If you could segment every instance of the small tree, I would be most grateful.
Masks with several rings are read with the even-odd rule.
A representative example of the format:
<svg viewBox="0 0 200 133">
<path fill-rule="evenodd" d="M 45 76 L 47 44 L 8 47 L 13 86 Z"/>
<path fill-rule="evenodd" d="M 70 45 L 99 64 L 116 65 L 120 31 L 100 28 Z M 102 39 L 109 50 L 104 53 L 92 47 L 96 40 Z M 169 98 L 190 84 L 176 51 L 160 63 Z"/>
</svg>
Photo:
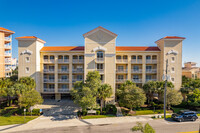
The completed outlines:
<svg viewBox="0 0 200 133">
<path fill-rule="evenodd" d="M 121 88 L 117 90 L 117 93 L 119 97 L 119 103 L 131 109 L 132 111 L 133 107 L 138 107 L 142 105 L 143 105 L 146 100 L 146 97 L 143 90 L 141 88 L 137 87 L 136 86 L 134 83 L 130 83 L 130 81 L 128 81 L 123 84 Z"/>
<path fill-rule="evenodd" d="M 21 84 L 22 84 L 29 88 L 34 89 L 35 89 L 36 85 L 35 80 L 33 78 L 29 77 L 24 77 L 20 78 L 18 82 Z"/>
<path fill-rule="evenodd" d="M 153 101 L 153 94 L 156 93 L 157 89 L 157 83 L 154 81 L 149 81 L 143 85 L 143 90 L 145 91 L 147 98 L 147 102 L 150 103 L 150 101 Z"/>
<path fill-rule="evenodd" d="M 35 104 L 40 104 L 44 101 L 43 100 L 40 94 L 35 90 L 29 90 L 31 91 L 26 91 L 21 94 L 23 95 L 19 98 L 19 102 L 18 100 L 20 106 L 22 107 L 29 108 L 32 106 L 37 105 Z"/>
<path fill-rule="evenodd" d="M 191 106 L 200 107 L 200 89 L 195 89 L 192 94 L 188 94 L 188 104 Z"/>
<path fill-rule="evenodd" d="M 112 87 L 108 84 L 102 84 L 98 89 L 98 94 L 97 94 L 99 99 L 101 100 L 101 113 L 102 111 L 102 107 L 103 109 L 104 101 L 107 99 L 105 98 L 109 98 L 112 94 Z"/>
<path fill-rule="evenodd" d="M 135 126 L 131 129 L 133 132 L 137 131 L 141 131 L 143 133 L 155 133 L 155 131 L 147 122 L 144 127 L 143 127 L 142 123 L 137 122 L 137 126 Z"/>
</svg>

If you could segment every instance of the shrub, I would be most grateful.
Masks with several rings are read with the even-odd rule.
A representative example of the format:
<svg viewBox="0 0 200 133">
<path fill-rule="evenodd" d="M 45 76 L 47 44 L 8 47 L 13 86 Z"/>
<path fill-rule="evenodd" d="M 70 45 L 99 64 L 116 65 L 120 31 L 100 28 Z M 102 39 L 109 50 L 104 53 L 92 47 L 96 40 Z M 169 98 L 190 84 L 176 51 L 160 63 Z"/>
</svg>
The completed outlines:
<svg viewBox="0 0 200 133">
<path fill-rule="evenodd" d="M 100 111 L 98 110 L 96 110 L 96 115 L 100 115 Z"/>
<path fill-rule="evenodd" d="M 77 113 L 77 116 L 81 116 L 81 112 L 79 110 Z"/>
<path fill-rule="evenodd" d="M 87 114 L 87 110 L 83 110 L 82 113 L 83 116 L 86 116 Z"/>
<path fill-rule="evenodd" d="M 105 115 L 106 113 L 106 111 L 102 111 L 102 115 Z"/>
<path fill-rule="evenodd" d="M 106 113 L 108 114 L 112 114 L 116 115 L 117 111 L 117 110 L 116 106 L 111 104 L 107 104 L 106 107 Z"/>
<path fill-rule="evenodd" d="M 33 109 L 32 111 L 32 115 L 39 116 L 40 114 L 40 109 Z M 26 112 L 26 115 L 31 115 L 31 112 Z"/>
</svg>

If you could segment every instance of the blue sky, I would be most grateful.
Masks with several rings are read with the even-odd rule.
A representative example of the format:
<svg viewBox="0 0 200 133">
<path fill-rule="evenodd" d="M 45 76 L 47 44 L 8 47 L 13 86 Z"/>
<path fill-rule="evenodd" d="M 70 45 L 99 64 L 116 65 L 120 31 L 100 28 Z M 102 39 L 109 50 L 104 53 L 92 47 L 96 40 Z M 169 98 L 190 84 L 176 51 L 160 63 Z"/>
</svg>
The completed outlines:
<svg viewBox="0 0 200 133">
<path fill-rule="evenodd" d="M 84 45 L 84 39 L 81 35 L 99 26 L 101 26 L 117 34 L 118 34 L 117 42 L 117 46 L 156 46 L 155 41 L 165 36 L 177 36 L 186 37 L 183 43 L 183 62 L 188 61 L 196 61 L 200 67 L 200 39 L 200 0 L 125 0 L 121 1 L 113 0 L 33 0 L 0 0 L 2 14 L 0 18 L 0 26 L 17 32 L 12 37 L 27 36 L 36 36 L 46 41 L 45 46 L 70 46 L 77 45 L 81 46 Z M 13 56 L 17 58 L 17 41 L 13 38 Z"/>
</svg>

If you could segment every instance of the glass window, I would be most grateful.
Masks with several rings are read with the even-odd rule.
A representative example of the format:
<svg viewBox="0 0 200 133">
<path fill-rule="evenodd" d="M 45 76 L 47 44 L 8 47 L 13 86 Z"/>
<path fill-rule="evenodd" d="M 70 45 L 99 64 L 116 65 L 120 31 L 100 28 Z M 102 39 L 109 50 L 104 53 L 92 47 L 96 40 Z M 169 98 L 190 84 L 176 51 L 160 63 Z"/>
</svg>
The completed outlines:
<svg viewBox="0 0 200 133">
<path fill-rule="evenodd" d="M 152 79 L 152 76 L 150 75 L 146 75 L 146 79 Z"/>
<path fill-rule="evenodd" d="M 26 57 L 26 62 L 30 62 L 30 57 Z"/>
<path fill-rule="evenodd" d="M 139 70 L 139 66 L 133 66 L 133 70 Z"/>
<path fill-rule="evenodd" d="M 83 79 L 83 75 L 77 75 L 77 79 L 81 79 L 82 80 Z"/>
<path fill-rule="evenodd" d="M 132 59 L 136 59 L 136 56 L 132 56 Z"/>
<path fill-rule="evenodd" d="M 176 80 L 173 78 L 171 78 L 171 81 L 174 82 Z"/>
<path fill-rule="evenodd" d="M 175 57 L 173 57 L 171 58 L 172 62 L 175 62 Z"/>
<path fill-rule="evenodd" d="M 54 84 L 49 84 L 49 88 L 52 89 L 54 89 Z"/>
<path fill-rule="evenodd" d="M 64 56 L 64 59 L 69 59 L 69 56 Z"/>
<path fill-rule="evenodd" d="M 84 59 L 84 56 L 79 56 L 79 59 Z"/>
<path fill-rule="evenodd" d="M 124 79 L 124 76 L 122 75 L 118 75 L 118 79 Z"/>
<path fill-rule="evenodd" d="M 173 73 L 175 70 L 175 68 L 173 67 L 171 69 Z"/>
<path fill-rule="evenodd" d="M 50 56 L 50 59 L 53 60 L 54 58 L 54 56 Z"/>
<path fill-rule="evenodd" d="M 117 55 L 119 56 L 116 56 L 116 59 L 121 59 L 121 56 Z"/>
<path fill-rule="evenodd" d="M 102 76 L 100 78 L 102 82 L 104 79 L 103 75 L 99 75 Z"/>
<path fill-rule="evenodd" d="M 49 70 L 52 71 L 54 71 L 54 66 L 49 66 Z"/>
<path fill-rule="evenodd" d="M 98 51 L 97 54 L 97 58 L 103 58 L 103 52 L 102 51 Z"/>
<path fill-rule="evenodd" d="M 29 73 L 30 71 L 29 67 L 26 67 L 26 73 Z"/>
<path fill-rule="evenodd" d="M 48 56 L 46 55 L 45 54 L 44 59 L 48 59 Z"/>
<path fill-rule="evenodd" d="M 133 75 L 133 79 L 139 79 L 139 75 Z"/>
<path fill-rule="evenodd" d="M 146 56 L 146 59 L 149 60 L 151 59 L 151 56 Z"/>
<path fill-rule="evenodd" d="M 151 70 L 152 68 L 152 66 L 146 66 L 146 70 Z"/>
<path fill-rule="evenodd" d="M 118 70 L 124 70 L 124 66 L 118 66 Z"/>
<path fill-rule="evenodd" d="M 97 64 L 97 69 L 103 69 L 103 64 Z"/>
<path fill-rule="evenodd" d="M 62 74 L 61 79 L 68 79 L 68 76 L 67 75 L 63 75 Z"/>
<path fill-rule="evenodd" d="M 67 85 L 66 84 L 62 84 L 61 87 L 63 88 L 67 88 Z"/>
<path fill-rule="evenodd" d="M 52 78 L 54 81 L 54 75 L 49 75 L 49 79 L 51 80 Z"/>
<path fill-rule="evenodd" d="M 66 70 L 68 69 L 67 66 L 61 66 L 61 70 L 65 71 Z"/>
</svg>

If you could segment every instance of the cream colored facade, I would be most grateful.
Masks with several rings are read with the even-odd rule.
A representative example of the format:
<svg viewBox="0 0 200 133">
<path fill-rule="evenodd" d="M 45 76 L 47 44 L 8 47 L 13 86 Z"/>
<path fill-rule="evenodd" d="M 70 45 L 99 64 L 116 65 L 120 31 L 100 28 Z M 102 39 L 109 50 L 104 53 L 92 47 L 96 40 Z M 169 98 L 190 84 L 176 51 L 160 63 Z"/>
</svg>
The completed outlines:
<svg viewBox="0 0 200 133">
<path fill-rule="evenodd" d="M 196 67 L 196 63 L 194 62 L 187 62 L 183 64 L 185 65 L 184 66 L 182 70 L 182 75 L 188 77 L 189 78 L 196 79 L 200 79 L 200 67 Z"/>
<path fill-rule="evenodd" d="M 151 80 L 156 81 L 161 81 L 166 67 L 166 60 L 168 60 L 168 74 L 171 75 L 171 82 L 175 85 L 175 89 L 179 89 L 181 85 L 182 75 L 182 41 L 186 38 L 180 37 L 165 37 L 155 42 L 159 47 L 136 47 L 116 46 L 116 41 L 117 35 L 102 27 L 97 27 L 97 28 L 84 34 L 83 35 L 85 42 L 85 46 L 61 47 L 56 46 L 54 47 L 44 47 L 45 42 L 38 38 L 33 36 L 32 37 L 28 36 L 15 38 L 18 40 L 19 66 L 19 78 L 25 76 L 31 76 L 36 80 L 37 84 L 36 89 L 44 96 L 51 96 L 56 98 L 54 99 L 61 99 L 69 94 L 69 90 L 73 87 L 73 83 L 85 79 L 88 72 L 96 70 L 100 72 L 102 83 L 107 83 L 111 85 L 113 89 L 113 95 L 115 91 L 121 84 L 127 80 L 131 80 L 137 84 L 140 88 L 146 82 Z M 115 95 L 111 98 L 114 99 Z"/>
<path fill-rule="evenodd" d="M 12 64 L 11 60 L 12 62 L 12 35 L 14 32 L 4 28 L 0 27 L 0 78 L 9 77 L 12 75 L 12 65 L 10 64 Z"/>
</svg>

